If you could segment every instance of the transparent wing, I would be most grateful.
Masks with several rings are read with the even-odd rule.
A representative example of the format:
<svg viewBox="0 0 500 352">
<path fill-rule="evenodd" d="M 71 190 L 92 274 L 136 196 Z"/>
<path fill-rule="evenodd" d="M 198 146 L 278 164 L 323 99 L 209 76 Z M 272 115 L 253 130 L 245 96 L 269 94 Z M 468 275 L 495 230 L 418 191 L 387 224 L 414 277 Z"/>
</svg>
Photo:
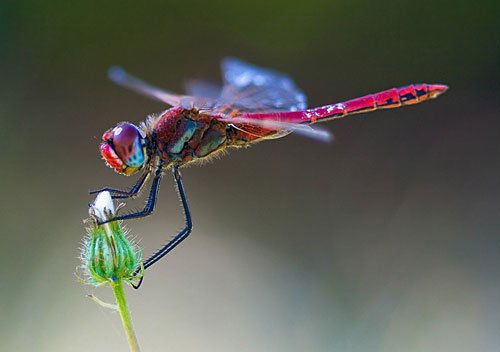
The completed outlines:
<svg viewBox="0 0 500 352">
<path fill-rule="evenodd" d="M 176 106 L 180 105 L 181 100 L 183 96 L 168 92 L 147 83 L 127 73 L 123 68 L 116 66 L 109 68 L 108 74 L 109 78 L 115 83 L 119 85 L 134 91 L 145 96 L 161 101 L 172 106 Z"/>
<path fill-rule="evenodd" d="M 173 106 L 182 105 L 186 107 L 192 107 L 223 112 L 233 111 L 238 112 L 273 111 L 291 111 L 302 110 L 306 108 L 306 97 L 289 76 L 274 71 L 254 66 L 234 58 L 227 58 L 222 61 L 222 68 L 224 83 L 222 88 L 212 83 L 196 80 L 187 83 L 188 95 L 180 95 L 166 91 L 145 82 L 127 73 L 123 68 L 116 66 L 109 69 L 108 74 L 110 79 L 117 84 L 143 95 L 160 101 Z"/>
<path fill-rule="evenodd" d="M 227 107 L 240 111 L 252 112 L 259 111 L 293 111 L 306 109 L 307 105 L 306 98 L 302 91 L 298 88 L 290 77 L 272 70 L 258 67 L 234 58 L 226 58 L 221 63 L 224 83 L 217 106 L 220 109 Z"/>
<path fill-rule="evenodd" d="M 193 79 L 185 82 L 186 91 L 188 95 L 198 97 L 203 97 L 215 100 L 220 98 L 222 87 L 217 84 L 212 82 L 201 80 Z"/>
<path fill-rule="evenodd" d="M 249 130 L 245 128 L 246 125 L 260 127 L 269 130 L 274 130 L 278 131 L 277 135 L 273 138 L 279 138 L 292 132 L 295 133 L 324 142 L 331 142 L 334 136 L 327 130 L 320 127 L 311 127 L 310 125 L 289 123 L 285 122 L 268 119 L 254 119 L 242 117 L 223 117 L 218 119 L 235 126 L 235 128 L 240 129 L 246 132 L 254 135 L 259 132 Z"/>
</svg>

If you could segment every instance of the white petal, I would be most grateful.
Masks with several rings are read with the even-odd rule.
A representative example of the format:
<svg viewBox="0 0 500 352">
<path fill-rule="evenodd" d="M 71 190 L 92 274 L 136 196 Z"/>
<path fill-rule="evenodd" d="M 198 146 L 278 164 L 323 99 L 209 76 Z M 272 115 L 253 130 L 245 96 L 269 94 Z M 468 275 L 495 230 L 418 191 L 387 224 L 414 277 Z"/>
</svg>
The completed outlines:
<svg viewBox="0 0 500 352">
<path fill-rule="evenodd" d="M 95 216 L 99 218 L 99 220 L 104 221 L 107 219 L 106 213 L 115 214 L 115 207 L 109 191 L 99 192 L 91 206 L 93 208 Z"/>
</svg>

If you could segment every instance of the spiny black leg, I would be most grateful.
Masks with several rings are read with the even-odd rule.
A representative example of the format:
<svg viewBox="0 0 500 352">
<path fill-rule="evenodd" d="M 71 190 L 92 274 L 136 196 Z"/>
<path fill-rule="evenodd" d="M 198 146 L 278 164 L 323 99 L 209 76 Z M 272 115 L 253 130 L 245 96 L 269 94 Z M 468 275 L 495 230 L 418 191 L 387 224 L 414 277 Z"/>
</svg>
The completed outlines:
<svg viewBox="0 0 500 352">
<path fill-rule="evenodd" d="M 117 194 L 112 196 L 113 199 L 120 199 L 132 197 L 136 196 L 140 192 L 144 185 L 150 174 L 149 170 L 144 172 L 134 185 L 128 190 L 124 190 L 111 188 L 108 187 L 97 190 L 90 191 L 89 194 L 94 194 L 106 191 Z"/>
<path fill-rule="evenodd" d="M 185 220 L 185 228 L 180 232 L 171 240 L 164 246 L 153 255 L 144 262 L 144 269 L 146 269 L 155 263 L 172 250 L 186 238 L 190 233 L 192 229 L 192 220 L 184 189 L 181 175 L 177 167 L 173 167 L 173 172 L 176 183 L 177 188 L 182 204 L 184 212 Z"/>
<path fill-rule="evenodd" d="M 122 193 L 119 195 L 112 195 L 112 199 L 123 199 L 127 198 L 134 197 L 141 191 L 146 181 L 151 173 L 150 171 L 146 171 L 128 192 L 124 193 Z"/>
<path fill-rule="evenodd" d="M 106 191 L 113 193 L 116 193 L 122 195 L 127 195 L 132 196 L 139 192 L 143 186 L 149 174 L 149 172 L 145 172 L 136 182 L 130 189 L 131 190 L 126 190 L 111 188 L 108 187 L 96 190 L 90 191 L 89 190 L 89 194 L 94 194 Z"/>
<path fill-rule="evenodd" d="M 137 284 L 138 285 L 136 285 L 132 283 L 131 282 L 131 286 L 135 289 L 139 289 L 142 284 L 144 276 L 142 276 Z"/>
<path fill-rule="evenodd" d="M 173 174 L 176 182 L 176 186 L 182 203 L 185 219 L 185 228 L 180 232 L 172 239 L 165 245 L 149 258 L 144 262 L 143 266 L 144 270 L 151 266 L 161 259 L 178 245 L 191 233 L 192 227 L 192 219 L 184 189 L 182 178 L 177 166 L 174 166 L 173 170 Z M 138 289 L 142 283 L 143 277 L 142 277 L 137 285 L 133 285 L 134 288 Z M 139 273 L 137 270 L 135 274 Z"/>
<path fill-rule="evenodd" d="M 158 190 L 161 177 L 162 170 L 164 163 L 162 160 L 156 168 L 153 181 L 152 182 L 149 195 L 147 200 L 145 206 L 142 211 L 126 214 L 112 218 L 102 222 L 97 222 L 98 226 L 104 224 L 108 222 L 120 220 L 128 220 L 128 219 L 145 217 L 151 214 L 155 208 Z"/>
</svg>

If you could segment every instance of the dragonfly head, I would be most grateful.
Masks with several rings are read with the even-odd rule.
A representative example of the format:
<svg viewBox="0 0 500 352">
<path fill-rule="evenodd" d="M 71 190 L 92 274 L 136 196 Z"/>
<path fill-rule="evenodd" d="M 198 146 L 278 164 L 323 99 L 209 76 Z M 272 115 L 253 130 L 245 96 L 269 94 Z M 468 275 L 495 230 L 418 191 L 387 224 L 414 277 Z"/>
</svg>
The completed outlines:
<svg viewBox="0 0 500 352">
<path fill-rule="evenodd" d="M 147 163 L 148 159 L 146 137 L 143 131 L 133 124 L 128 122 L 122 122 L 115 127 L 105 132 L 102 137 L 103 142 L 100 146 L 100 152 L 106 163 L 109 166 L 119 173 L 129 176 L 137 172 Z"/>
</svg>

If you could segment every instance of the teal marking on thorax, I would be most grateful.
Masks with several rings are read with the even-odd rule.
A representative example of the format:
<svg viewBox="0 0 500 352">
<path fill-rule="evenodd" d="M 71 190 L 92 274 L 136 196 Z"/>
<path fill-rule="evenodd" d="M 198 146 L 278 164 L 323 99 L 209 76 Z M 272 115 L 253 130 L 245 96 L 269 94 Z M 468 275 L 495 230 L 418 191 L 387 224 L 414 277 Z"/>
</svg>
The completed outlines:
<svg viewBox="0 0 500 352">
<path fill-rule="evenodd" d="M 184 132 L 173 144 L 169 145 L 168 152 L 174 154 L 179 154 L 183 150 L 185 143 L 189 141 L 192 137 L 196 130 L 196 123 L 189 119 L 183 119 L 179 125 L 177 129 L 181 131 L 184 130 Z"/>
<path fill-rule="evenodd" d="M 226 140 L 226 135 L 223 131 L 216 129 L 210 129 L 204 134 L 203 139 L 198 147 L 195 152 L 196 157 L 203 157 L 218 149 Z"/>
</svg>

